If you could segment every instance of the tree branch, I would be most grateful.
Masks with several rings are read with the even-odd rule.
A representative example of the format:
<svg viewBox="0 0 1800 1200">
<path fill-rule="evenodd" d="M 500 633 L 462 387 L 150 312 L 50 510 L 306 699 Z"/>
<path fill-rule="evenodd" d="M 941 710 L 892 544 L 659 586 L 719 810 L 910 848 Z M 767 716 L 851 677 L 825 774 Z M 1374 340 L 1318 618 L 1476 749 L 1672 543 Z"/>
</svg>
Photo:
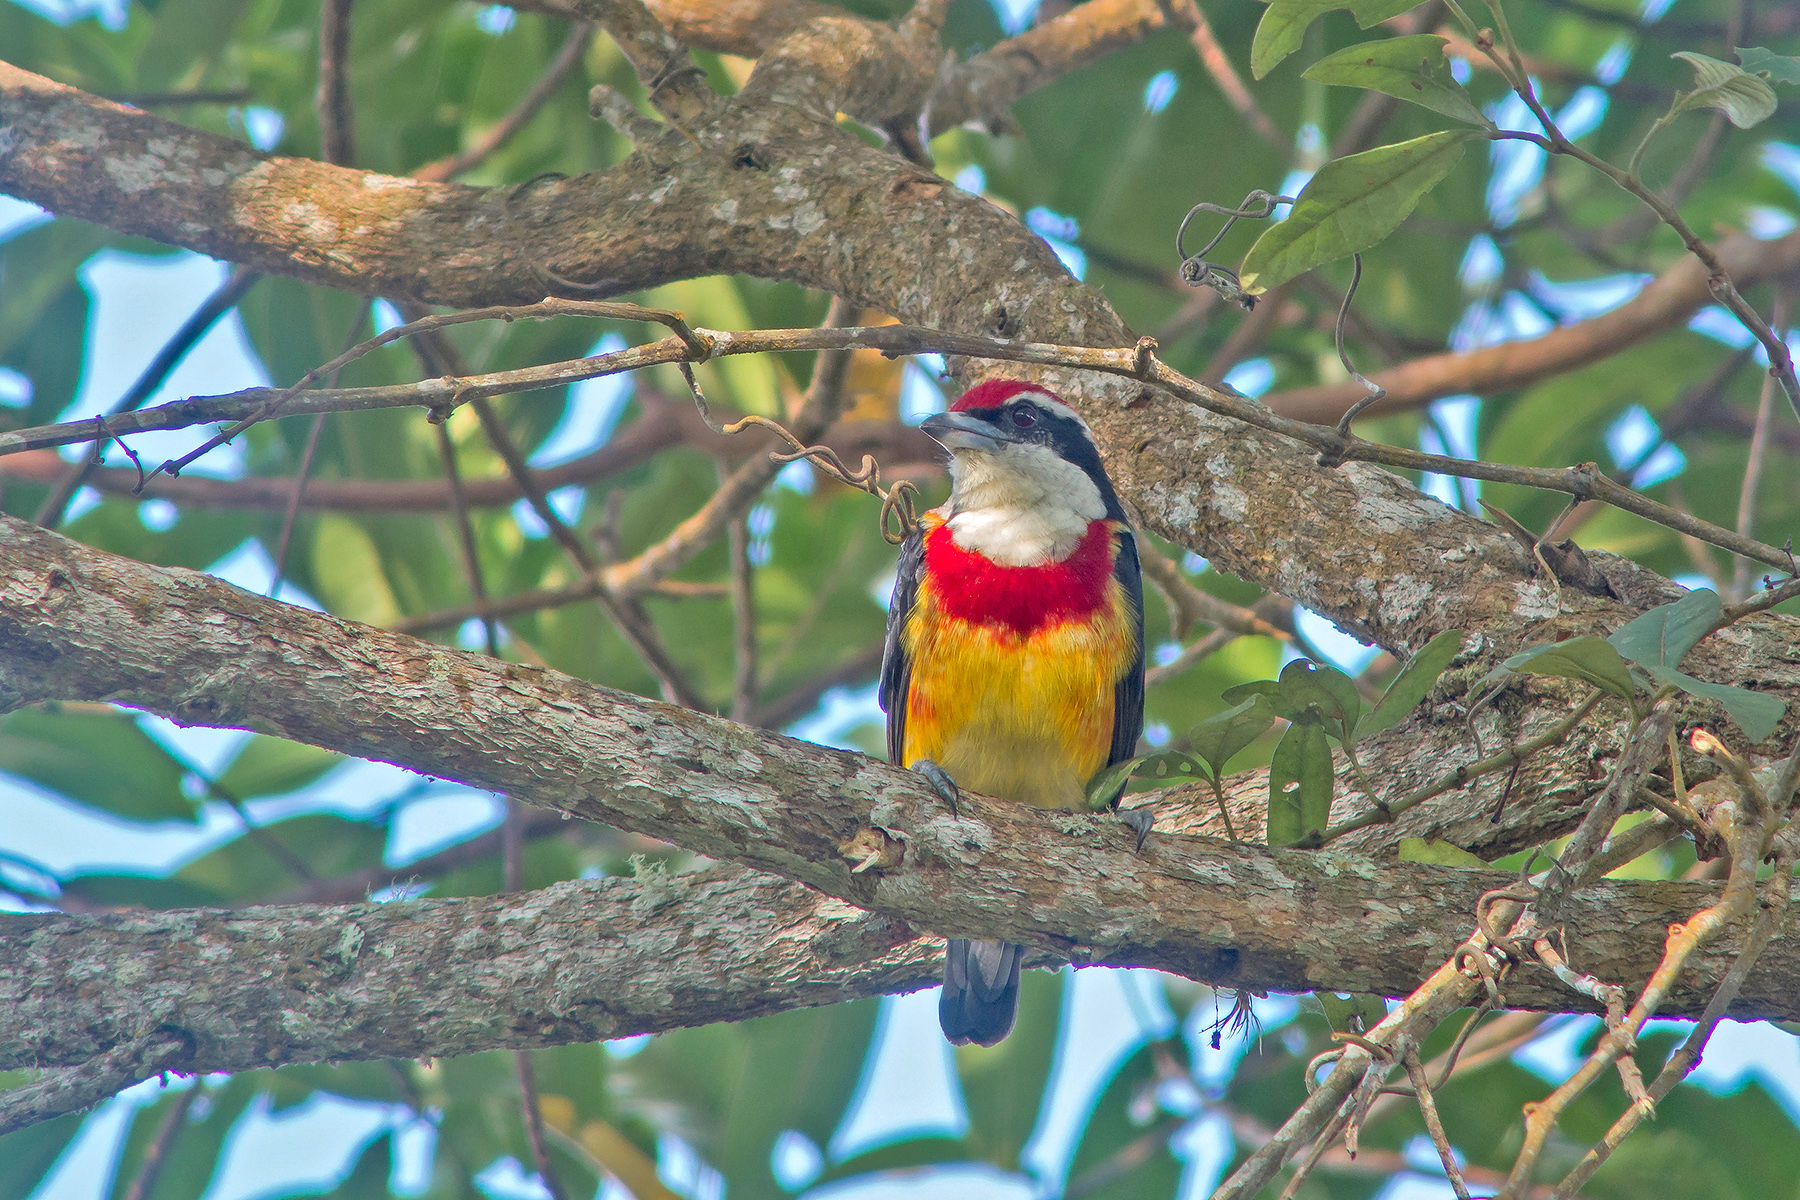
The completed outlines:
<svg viewBox="0 0 1800 1200">
<path fill-rule="evenodd" d="M 1389 395 L 1365 412 L 1368 417 L 1420 407 L 1445 396 L 1467 393 L 1489 395 L 1517 389 L 1601 360 L 1683 325 L 1698 310 L 1716 302 L 1708 286 L 1708 268 L 1694 256 L 1684 256 L 1643 288 L 1634 298 L 1610 312 L 1549 331 L 1536 339 L 1506 343 L 1466 352 L 1434 355 L 1398 365 L 1371 376 Z M 1742 234 L 1730 234 L 1716 246 L 1716 254 L 1741 291 L 1777 277 L 1800 265 L 1800 231 L 1767 242 Z M 1333 425 L 1354 402 L 1366 397 L 1367 391 L 1353 381 L 1345 385 L 1320 385 L 1269 394 L 1264 401 L 1282 416 Z"/>
<path fill-rule="evenodd" d="M 1109 817 L 1045 812 L 976 798 L 955 818 L 911 772 L 528 668 L 446 649 L 251 595 L 203 574 L 145 566 L 6 518 L 0 528 L 8 569 L 0 579 L 0 699 L 10 705 L 41 699 L 108 699 L 187 722 L 250 728 L 384 761 L 674 842 L 693 851 L 782 875 L 915 928 L 1025 942 L 1074 961 L 1153 966 L 1219 985 L 1284 990 L 1335 987 L 1404 994 L 1452 950 L 1477 897 L 1498 875 L 1375 862 L 1336 852 L 1277 851 L 1160 834 L 1138 855 L 1128 831 Z M 1632 883 L 1587 889 L 1572 898 L 1569 920 L 1589 932 L 1584 966 L 1613 980 L 1643 979 L 1655 965 L 1655 932 L 1710 896 L 1707 884 Z M 357 937 L 305 910 L 315 935 L 303 957 L 292 940 L 252 941 L 294 963 L 302 981 L 347 970 L 389 970 L 386 954 L 327 951 Z M 1783 939 L 1748 980 L 1737 1011 L 1758 1015 L 1800 1013 L 1787 980 L 1800 963 L 1800 943 Z M 28 1005 L 16 983 L 0 989 L 0 1020 L 67 1030 L 45 1015 L 70 1002 L 60 991 Z M 1568 995 L 1553 979 L 1526 977 L 1507 988 L 1514 1004 L 1567 1007 Z M 430 902 L 359 908 L 353 922 L 367 938 L 374 923 L 439 910 Z M 82 1062 L 105 1045 L 58 1049 L 28 1042 L 29 1062 Z M 502 990 L 573 1012 L 573 996 L 511 981 Z M 512 1023 L 509 1047 L 536 1044 L 547 1017 Z M 570 932 L 590 953 L 625 953 L 580 922 Z M 1707 989 L 1688 983 L 1670 1011 L 1698 1011 Z M 723 906 L 736 920 L 780 906 L 738 899 Z M 760 947 L 780 939 L 734 930 L 731 947 Z M 370 1038 L 415 1025 L 410 1017 L 367 1025 Z M 6 927 L 30 931 L 67 918 L 17 917 Z M 283 1024 L 283 1006 L 264 995 L 263 1023 Z M 187 979 L 194 958 L 176 938 L 174 963 Z M 23 987 L 46 987 L 54 973 L 24 970 Z M 621 979 L 652 979 L 646 964 L 632 959 Z M 70 954 L 100 942 L 85 935 L 59 943 Z M 177 988 L 170 1003 L 214 1003 Z M 661 1004 L 684 990 L 657 982 Z M 130 997 L 161 995 L 133 979 Z M 479 1003 L 487 984 L 463 981 Z M 634 897 L 621 911 L 655 909 Z M 371 986 L 361 1004 L 389 994 Z M 876 867 L 854 871 L 874 850 Z M 105 1027 L 83 1016 L 75 1029 Z M 320 1056 L 355 1057 L 342 1046 Z"/>
</svg>

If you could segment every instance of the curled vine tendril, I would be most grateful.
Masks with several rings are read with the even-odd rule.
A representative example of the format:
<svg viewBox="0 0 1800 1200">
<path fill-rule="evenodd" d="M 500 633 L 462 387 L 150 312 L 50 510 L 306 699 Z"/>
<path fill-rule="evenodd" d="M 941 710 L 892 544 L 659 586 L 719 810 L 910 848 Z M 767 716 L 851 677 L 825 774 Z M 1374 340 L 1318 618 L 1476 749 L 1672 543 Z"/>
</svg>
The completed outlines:
<svg viewBox="0 0 1800 1200">
<path fill-rule="evenodd" d="M 758 415 L 748 415 L 726 426 L 715 421 L 689 363 L 678 363 L 702 418 L 713 432 L 731 436 L 751 427 L 767 428 L 788 444 L 790 451 L 770 451 L 771 460 L 784 463 L 807 459 L 834 479 L 882 500 L 880 519 L 882 537 L 891 544 L 900 545 L 918 528 L 917 506 L 918 488 L 908 480 L 900 480 L 885 489 L 881 483 L 879 466 L 873 456 L 865 453 L 859 468 L 851 469 L 845 465 L 835 450 L 825 445 L 807 445 L 777 421 Z"/>
</svg>

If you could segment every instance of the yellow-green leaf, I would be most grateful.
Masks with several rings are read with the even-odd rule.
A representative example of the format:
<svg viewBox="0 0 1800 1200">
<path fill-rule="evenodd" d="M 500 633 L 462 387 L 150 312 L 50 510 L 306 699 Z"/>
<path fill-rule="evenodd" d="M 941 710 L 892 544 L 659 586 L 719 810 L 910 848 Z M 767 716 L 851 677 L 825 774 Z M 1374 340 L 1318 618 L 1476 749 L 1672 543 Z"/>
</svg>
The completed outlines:
<svg viewBox="0 0 1800 1200">
<path fill-rule="evenodd" d="M 1421 863 L 1461 868 L 1489 869 L 1489 864 L 1468 851 L 1440 839 L 1428 839 L 1416 838 L 1401 838 L 1398 849 L 1398 856 L 1401 861 Z"/>
<path fill-rule="evenodd" d="M 1737 128 L 1747 129 L 1772 116 L 1777 107 L 1777 97 L 1769 83 L 1738 66 L 1692 52 L 1682 51 L 1671 56 L 1689 62 L 1695 73 L 1696 90 L 1678 96 L 1669 115 L 1708 106 L 1723 112 Z"/>
</svg>

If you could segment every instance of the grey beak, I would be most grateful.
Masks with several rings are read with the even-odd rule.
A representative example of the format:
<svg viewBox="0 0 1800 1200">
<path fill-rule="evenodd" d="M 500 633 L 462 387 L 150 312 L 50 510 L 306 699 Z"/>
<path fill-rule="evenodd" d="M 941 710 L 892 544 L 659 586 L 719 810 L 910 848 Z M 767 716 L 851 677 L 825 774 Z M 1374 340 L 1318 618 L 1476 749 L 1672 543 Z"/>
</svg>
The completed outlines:
<svg viewBox="0 0 1800 1200">
<path fill-rule="evenodd" d="M 964 413 L 949 412 L 931 415 L 920 424 L 919 429 L 952 453 L 962 450 L 996 453 L 1006 444 L 1014 440 L 994 425 Z"/>
</svg>

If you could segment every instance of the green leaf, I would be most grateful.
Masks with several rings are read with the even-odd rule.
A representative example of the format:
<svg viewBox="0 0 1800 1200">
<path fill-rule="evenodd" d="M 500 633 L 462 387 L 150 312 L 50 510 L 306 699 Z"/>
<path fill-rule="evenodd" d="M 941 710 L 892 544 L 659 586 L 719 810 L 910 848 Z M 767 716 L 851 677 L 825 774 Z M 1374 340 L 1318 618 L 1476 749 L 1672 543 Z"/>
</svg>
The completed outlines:
<svg viewBox="0 0 1800 1200">
<path fill-rule="evenodd" d="M 1150 756 L 1146 755 L 1123 761 L 1101 771 L 1090 780 L 1086 790 L 1087 803 L 1090 810 L 1098 811 L 1111 805 L 1120 797 L 1128 781 L 1138 767 Z"/>
<path fill-rule="evenodd" d="M 1166 751 L 1140 757 L 1133 777 L 1153 780 L 1170 780 L 1178 778 L 1211 778 L 1206 766 L 1193 755 L 1182 751 Z"/>
<path fill-rule="evenodd" d="M 1502 663 L 1502 670 L 1529 674 L 1564 677 L 1585 681 L 1614 695 L 1629 700 L 1637 691 L 1624 661 L 1612 645 L 1597 637 L 1584 636 L 1525 649 Z"/>
<path fill-rule="evenodd" d="M 1189 731 L 1188 738 L 1194 753 L 1211 768 L 1215 779 L 1220 777 L 1230 759 L 1265 733 L 1273 723 L 1276 715 L 1264 694 L 1254 693 L 1232 707 L 1201 722 Z"/>
<path fill-rule="evenodd" d="M 1343 1032 L 1364 1033 L 1387 1017 L 1386 999 L 1378 995 L 1369 993 L 1351 993 L 1343 996 L 1325 989 L 1313 993 L 1333 1030 Z"/>
<path fill-rule="evenodd" d="M 1314 268 L 1363 251 L 1383 240 L 1409 215 L 1420 199 L 1459 162 L 1472 131 L 1454 130 L 1434 133 L 1328 162 L 1308 183 L 1288 217 L 1265 231 L 1246 254 L 1240 273 L 1245 290 L 1256 294 Z"/>
<path fill-rule="evenodd" d="M 1272 0 L 1259 22 L 1254 35 L 1251 52 L 1251 65 L 1254 77 L 1260 80 L 1276 65 L 1298 49 L 1306 29 L 1325 12 L 1348 8 L 1363 30 L 1417 7 L 1415 0 Z"/>
<path fill-rule="evenodd" d="M 1164 751 L 1140 756 L 1114 765 L 1095 776 L 1088 786 L 1087 793 L 1089 807 L 1096 810 L 1109 806 L 1120 795 L 1127 780 L 1134 777 L 1162 781 L 1184 778 L 1212 779 L 1206 767 L 1191 754 L 1181 751 Z"/>
<path fill-rule="evenodd" d="M 285 795 L 312 783 L 345 759 L 342 755 L 304 744 L 259 734 L 248 741 L 217 782 L 222 791 L 240 800 L 255 797 Z"/>
<path fill-rule="evenodd" d="M 22 708 L 0 720 L 0 769 L 38 784 L 70 800 L 121 817 L 143 821 L 197 819 L 198 809 L 180 788 L 188 769 L 142 729 L 134 717 L 126 713 L 87 707 Z"/>
<path fill-rule="evenodd" d="M 1332 761 L 1323 726 L 1309 720 L 1291 724 L 1278 744 L 1271 762 L 1267 841 L 1270 846 L 1291 846 L 1324 829 L 1328 822 L 1334 784 Z"/>
<path fill-rule="evenodd" d="M 1233 686 L 1223 690 L 1222 697 L 1226 702 L 1237 705 L 1251 698 L 1260 696 L 1267 700 L 1276 714 L 1285 718 L 1289 715 L 1283 709 L 1285 704 L 1280 699 L 1280 685 L 1275 679 L 1255 680 Z"/>
<path fill-rule="evenodd" d="M 1777 55 L 1764 48 L 1739 48 L 1734 49 L 1744 70 L 1756 74 L 1766 75 L 1776 82 L 1800 85 L 1800 58 Z"/>
<path fill-rule="evenodd" d="M 1488 863 L 1468 851 L 1440 839 L 1426 839 L 1411 837 L 1401 839 L 1398 849 L 1398 858 L 1403 861 L 1462 868 L 1491 869 Z"/>
<path fill-rule="evenodd" d="M 1358 723 L 1354 736 L 1359 740 L 1384 731 L 1400 723 L 1420 704 L 1461 649 L 1465 631 L 1454 629 L 1441 632 L 1420 649 L 1387 688 L 1377 706 Z"/>
<path fill-rule="evenodd" d="M 1676 686 L 1694 696 L 1719 702 L 1753 744 L 1761 743 L 1773 733 L 1786 710 L 1786 701 L 1740 687 L 1703 681 L 1672 668 L 1658 665 L 1646 665 L 1646 669 L 1662 684 Z"/>
<path fill-rule="evenodd" d="M 1671 56 L 1689 62 L 1695 72 L 1696 90 L 1679 95 L 1669 111 L 1670 116 L 1697 108 L 1708 107 L 1723 111 L 1734 125 L 1741 129 L 1749 129 L 1774 114 L 1778 99 L 1769 83 L 1738 66 L 1692 52 L 1682 51 Z"/>
<path fill-rule="evenodd" d="M 1709 632 L 1719 617 L 1721 604 L 1718 594 L 1710 589 L 1698 589 L 1677 601 L 1658 606 L 1642 614 L 1617 630 L 1606 639 L 1621 655 L 1643 666 L 1675 667 L 1692 647 Z"/>
<path fill-rule="evenodd" d="M 1491 125 L 1461 86 L 1449 75 L 1443 48 L 1448 40 L 1438 35 L 1422 34 L 1353 45 L 1319 61 L 1303 73 L 1303 78 L 1330 85 L 1364 88 L 1417 104 L 1454 119 L 1486 127 Z"/>
<path fill-rule="evenodd" d="M 1285 706 L 1290 720 L 1310 709 L 1324 721 L 1326 730 L 1343 743 L 1354 728 L 1362 710 L 1362 701 L 1353 681 L 1342 672 L 1328 665 L 1317 665 L 1306 659 L 1295 659 L 1283 669 L 1278 681 L 1278 698 Z"/>
</svg>

